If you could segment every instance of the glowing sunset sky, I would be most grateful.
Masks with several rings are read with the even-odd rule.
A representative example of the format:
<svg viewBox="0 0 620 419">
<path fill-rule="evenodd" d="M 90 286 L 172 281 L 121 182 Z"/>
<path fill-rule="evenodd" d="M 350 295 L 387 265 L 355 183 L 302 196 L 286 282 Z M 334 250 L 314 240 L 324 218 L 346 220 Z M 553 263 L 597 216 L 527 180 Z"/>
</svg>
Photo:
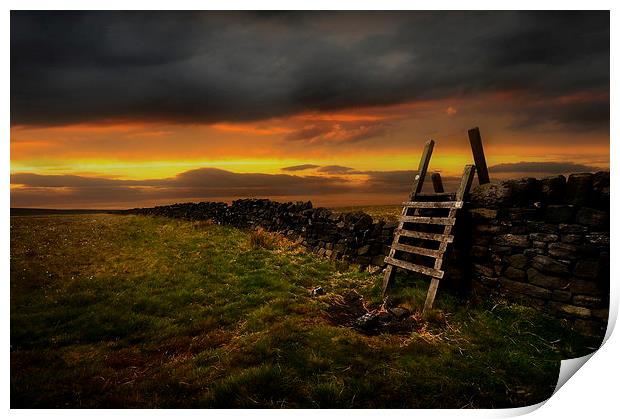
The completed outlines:
<svg viewBox="0 0 620 419">
<path fill-rule="evenodd" d="M 403 202 L 424 142 L 433 137 L 437 142 L 431 165 L 450 185 L 471 160 L 466 130 L 476 125 L 481 128 L 492 179 L 609 169 L 609 12 L 397 12 L 391 13 L 323 12 L 319 13 L 163 12 L 11 12 L 11 203 L 12 207 L 120 208 L 186 201 L 225 200 L 252 196 L 286 200 L 309 199 L 321 205 L 383 204 Z"/>
</svg>

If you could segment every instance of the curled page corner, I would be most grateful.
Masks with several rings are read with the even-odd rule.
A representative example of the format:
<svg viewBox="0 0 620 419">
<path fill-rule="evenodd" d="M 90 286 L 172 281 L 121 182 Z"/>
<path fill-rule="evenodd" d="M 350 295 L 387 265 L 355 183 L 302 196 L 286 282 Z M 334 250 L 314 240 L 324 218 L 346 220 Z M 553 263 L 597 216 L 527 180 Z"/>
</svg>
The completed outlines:
<svg viewBox="0 0 620 419">
<path fill-rule="evenodd" d="M 562 360 L 561 362 L 559 374 L 557 383 L 553 393 L 554 394 L 585 364 L 594 354 L 597 351 L 595 351 L 587 355 L 577 358 Z"/>
</svg>

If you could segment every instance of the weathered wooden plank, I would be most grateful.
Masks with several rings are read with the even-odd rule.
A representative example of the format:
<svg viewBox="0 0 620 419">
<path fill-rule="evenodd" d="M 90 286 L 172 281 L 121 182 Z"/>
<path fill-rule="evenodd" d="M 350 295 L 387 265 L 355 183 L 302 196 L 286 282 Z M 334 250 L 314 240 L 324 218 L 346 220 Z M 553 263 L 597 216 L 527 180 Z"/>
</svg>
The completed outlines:
<svg viewBox="0 0 620 419">
<path fill-rule="evenodd" d="M 416 196 L 422 189 L 423 184 L 427 171 L 430 160 L 434 146 L 434 140 L 431 139 L 426 142 L 421 158 L 418 168 L 418 172 L 414 178 L 414 181 L 412 191 L 410 195 L 410 201 L 414 201 Z"/>
<path fill-rule="evenodd" d="M 416 223 L 424 224 L 445 225 L 454 225 L 456 218 L 448 217 L 434 217 L 412 216 L 401 216 L 400 220 L 405 223 L 409 222 Z"/>
<path fill-rule="evenodd" d="M 397 243 L 392 245 L 393 248 L 397 250 L 402 251 L 413 254 L 435 258 L 442 258 L 445 251 L 440 249 L 438 250 L 402 244 L 401 243 Z"/>
<path fill-rule="evenodd" d="M 472 184 L 475 171 L 477 170 L 476 166 L 472 165 L 466 165 L 462 176 L 461 181 L 457 190 L 455 199 L 458 201 L 464 201 L 467 194 L 468 194 Z"/>
<path fill-rule="evenodd" d="M 468 134 L 475 163 L 478 174 L 479 183 L 482 184 L 490 183 L 489 175 L 483 148 L 480 132 L 478 127 L 468 130 Z"/>
<path fill-rule="evenodd" d="M 438 288 L 439 284 L 439 280 L 435 278 L 431 278 L 431 282 L 428 289 L 426 298 L 423 310 L 425 312 L 432 309 Z M 439 270 L 441 269 L 443 262 L 443 258 L 435 259 L 434 269 Z M 446 229 L 449 227 L 447 225 Z"/>
<path fill-rule="evenodd" d="M 444 272 L 442 271 L 416 264 L 399 260 L 389 256 L 385 258 L 385 263 L 398 267 L 412 271 L 424 274 L 439 279 L 443 278 Z"/>
<path fill-rule="evenodd" d="M 385 268 L 382 290 L 383 295 L 385 295 L 388 289 L 389 285 L 393 282 L 396 272 L 395 266 L 389 265 Z"/>
<path fill-rule="evenodd" d="M 426 201 L 433 201 L 437 202 L 446 201 L 454 201 L 456 197 L 456 192 L 445 192 L 443 193 L 419 193 L 416 198 L 417 201 L 423 200 Z"/>
<path fill-rule="evenodd" d="M 435 278 L 431 278 L 431 282 L 429 288 L 427 292 L 427 296 L 425 302 L 423 310 L 424 313 L 433 308 L 432 307 L 434 302 L 438 287 L 439 283 L 439 280 Z"/>
<path fill-rule="evenodd" d="M 411 230 L 397 229 L 394 234 L 398 234 L 401 236 L 409 237 L 427 240 L 431 240 L 444 242 L 449 243 L 453 242 L 454 236 L 447 234 L 420 232 Z"/>
<path fill-rule="evenodd" d="M 439 193 L 443 193 L 444 189 L 440 173 L 436 172 L 431 173 L 431 178 L 433 186 L 434 192 Z"/>
<path fill-rule="evenodd" d="M 417 208 L 459 208 L 463 208 L 463 201 L 445 201 L 441 202 L 431 201 L 406 201 L 401 204 L 406 207 Z"/>
</svg>

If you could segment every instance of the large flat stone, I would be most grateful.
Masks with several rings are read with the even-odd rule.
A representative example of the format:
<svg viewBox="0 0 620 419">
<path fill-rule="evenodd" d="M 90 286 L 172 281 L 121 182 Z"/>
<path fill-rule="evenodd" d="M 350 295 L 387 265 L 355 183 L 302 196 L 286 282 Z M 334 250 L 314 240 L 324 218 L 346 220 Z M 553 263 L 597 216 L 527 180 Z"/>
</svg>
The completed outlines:
<svg viewBox="0 0 620 419">
<path fill-rule="evenodd" d="M 472 189 L 470 195 L 470 199 L 473 204 L 485 207 L 495 207 L 504 205 L 508 203 L 511 197 L 511 189 L 503 184 L 489 183 L 487 184 L 480 185 Z"/>
<path fill-rule="evenodd" d="M 559 302 L 551 301 L 549 306 L 554 310 L 560 313 L 568 316 L 575 317 L 587 318 L 591 317 L 591 310 L 587 308 Z"/>
<path fill-rule="evenodd" d="M 570 271 L 568 266 L 555 260 L 548 256 L 542 255 L 534 256 L 531 262 L 531 265 L 538 270 L 544 273 L 559 275 L 569 275 Z"/>
<path fill-rule="evenodd" d="M 526 273 L 522 269 L 518 269 L 511 266 L 510 266 L 504 271 L 504 275 L 508 278 L 515 280 L 524 281 L 526 278 Z"/>
<path fill-rule="evenodd" d="M 509 265 L 515 268 L 520 269 L 524 269 L 527 265 L 529 261 L 528 257 L 523 254 L 517 254 L 507 257 L 506 259 Z"/>
<path fill-rule="evenodd" d="M 533 268 L 527 269 L 527 277 L 529 282 L 535 285 L 551 289 L 563 289 L 569 284 L 569 280 L 564 277 L 560 277 L 556 276 L 546 275 Z"/>
<path fill-rule="evenodd" d="M 550 243 L 548 247 L 548 253 L 552 256 L 561 259 L 565 259 L 572 260 L 576 259 L 579 255 L 578 251 L 578 247 L 572 244 L 566 243 Z"/>
<path fill-rule="evenodd" d="M 535 241 L 548 242 L 546 243 L 558 241 L 559 237 L 555 234 L 543 233 L 532 233 L 528 236 L 531 240 Z"/>
<path fill-rule="evenodd" d="M 559 224 L 559 229 L 560 233 L 565 234 L 583 234 L 587 233 L 587 227 L 577 224 Z"/>
<path fill-rule="evenodd" d="M 506 291 L 510 293 L 516 293 L 543 299 L 550 299 L 552 295 L 551 291 L 547 289 L 523 282 L 515 281 L 503 277 L 499 279 L 501 287 Z"/>
<path fill-rule="evenodd" d="M 602 308 L 603 301 L 601 298 L 587 295 L 573 295 L 573 302 L 575 305 L 590 308 Z"/>
<path fill-rule="evenodd" d="M 494 244 L 502 246 L 508 246 L 519 247 L 524 248 L 529 247 L 529 239 L 527 235 L 504 234 L 499 236 L 498 236 L 493 240 Z"/>
<path fill-rule="evenodd" d="M 480 219 L 487 220 L 496 219 L 498 214 L 498 211 L 494 209 L 484 208 L 475 208 L 468 211 L 471 214 L 473 219 Z"/>
</svg>

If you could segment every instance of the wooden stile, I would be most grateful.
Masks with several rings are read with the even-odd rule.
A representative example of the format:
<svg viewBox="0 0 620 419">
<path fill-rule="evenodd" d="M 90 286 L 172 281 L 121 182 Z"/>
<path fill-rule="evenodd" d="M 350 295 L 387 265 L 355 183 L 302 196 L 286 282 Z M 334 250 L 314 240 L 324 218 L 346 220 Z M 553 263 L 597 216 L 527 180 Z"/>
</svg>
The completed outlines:
<svg viewBox="0 0 620 419">
<path fill-rule="evenodd" d="M 466 165 L 457 193 L 444 193 L 441 178 L 438 173 L 433 173 L 432 176 L 435 193 L 429 194 L 420 194 L 428 167 L 434 146 L 434 140 L 429 140 L 426 144 L 419 164 L 418 171 L 413 183 L 409 201 L 404 202 L 398 227 L 395 231 L 392 245 L 389 254 L 384 260 L 388 265 L 385 271 L 383 285 L 383 293 L 385 294 L 395 275 L 397 267 L 430 276 L 431 280 L 424 307 L 425 312 L 432 307 L 440 280 L 445 275 L 442 270 L 443 258 L 449 243 L 453 242 L 452 228 L 456 221 L 457 210 L 463 207 L 464 200 L 471 186 L 475 170 L 475 165 Z M 425 266 L 402 259 L 400 252 L 435 259 L 433 267 Z M 439 242 L 438 250 L 417 245 L 416 246 L 400 242 L 403 237 Z M 443 233 L 434 233 L 422 231 L 416 231 L 415 227 L 420 225 L 433 225 L 443 229 Z M 429 212 L 448 210 L 448 214 L 440 216 L 428 216 Z"/>
</svg>

